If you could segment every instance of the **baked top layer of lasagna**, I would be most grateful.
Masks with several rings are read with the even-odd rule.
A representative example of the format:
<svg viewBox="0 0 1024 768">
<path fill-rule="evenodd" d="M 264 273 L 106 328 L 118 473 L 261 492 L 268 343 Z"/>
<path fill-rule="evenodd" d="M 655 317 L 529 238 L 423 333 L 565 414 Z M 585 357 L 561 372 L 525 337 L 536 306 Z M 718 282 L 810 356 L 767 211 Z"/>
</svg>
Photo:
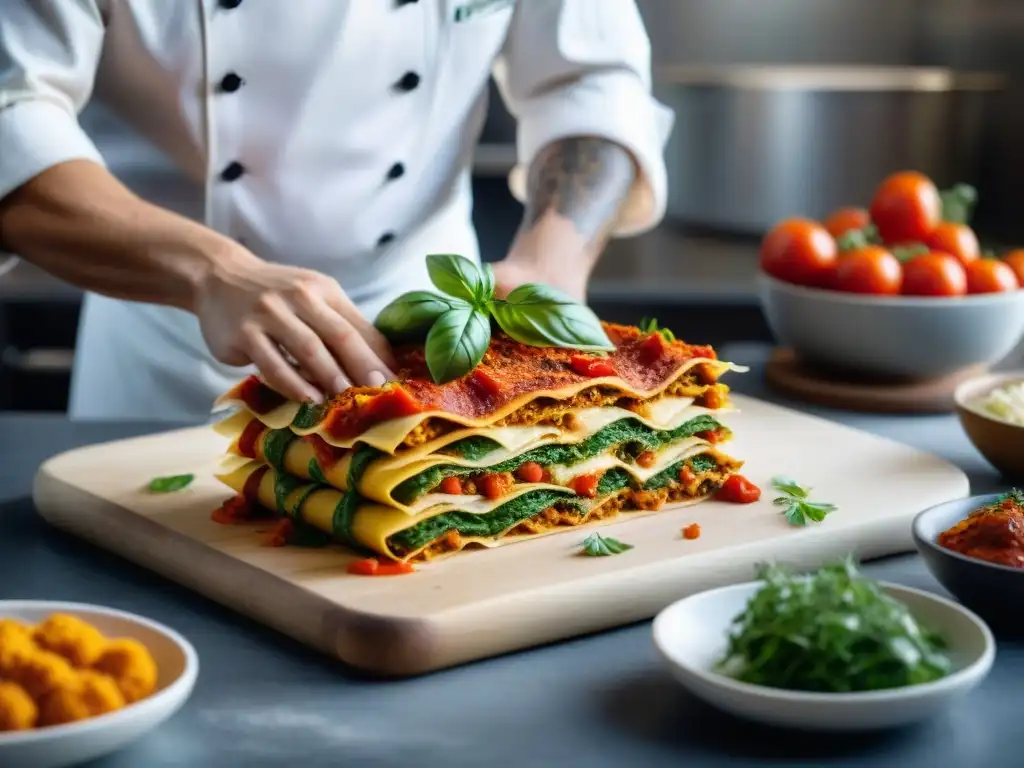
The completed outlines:
<svg viewBox="0 0 1024 768">
<path fill-rule="evenodd" d="M 217 400 L 218 405 L 242 406 L 271 428 L 289 428 L 300 434 L 316 434 L 335 447 L 349 447 L 361 441 L 388 452 L 428 442 L 460 427 L 555 424 L 563 413 L 579 408 L 612 405 L 636 410 L 661 397 L 695 397 L 712 409 L 724 400 L 727 389 L 717 383 L 719 376 L 734 366 L 717 360 L 713 348 L 666 340 L 660 333 L 644 334 L 636 327 L 602 324 L 616 351 L 604 356 L 551 347 L 538 348 L 522 344 L 500 333 L 495 335 L 481 363 L 463 378 L 436 385 L 427 373 L 422 345 L 396 348 L 400 379 L 378 388 L 352 387 L 320 406 L 287 401 L 254 376 L 246 379 Z"/>
</svg>

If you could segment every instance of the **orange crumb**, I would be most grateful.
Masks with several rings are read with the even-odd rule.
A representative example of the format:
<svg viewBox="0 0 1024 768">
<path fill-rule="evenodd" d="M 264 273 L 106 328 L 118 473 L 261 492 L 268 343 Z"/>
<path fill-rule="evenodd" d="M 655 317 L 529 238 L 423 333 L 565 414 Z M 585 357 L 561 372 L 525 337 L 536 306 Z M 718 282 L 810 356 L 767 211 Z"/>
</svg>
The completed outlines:
<svg viewBox="0 0 1024 768">
<path fill-rule="evenodd" d="M 698 523 L 694 523 L 683 528 L 682 532 L 683 538 L 692 540 L 699 538 L 701 534 L 701 529 Z"/>
</svg>

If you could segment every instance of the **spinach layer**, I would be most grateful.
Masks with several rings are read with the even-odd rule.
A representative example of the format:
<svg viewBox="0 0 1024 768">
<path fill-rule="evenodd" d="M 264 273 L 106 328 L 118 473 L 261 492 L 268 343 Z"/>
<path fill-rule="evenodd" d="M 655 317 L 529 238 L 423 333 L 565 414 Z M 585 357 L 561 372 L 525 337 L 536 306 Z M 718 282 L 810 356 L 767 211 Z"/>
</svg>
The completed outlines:
<svg viewBox="0 0 1024 768">
<path fill-rule="evenodd" d="M 391 495 L 398 503 L 409 504 L 435 487 L 444 479 L 451 476 L 461 477 L 483 473 L 513 472 L 526 463 L 535 462 L 543 467 L 570 466 L 613 449 L 634 458 L 644 451 L 655 450 L 666 444 L 690 437 L 699 432 L 721 429 L 720 423 L 710 415 L 705 414 L 691 419 L 673 430 L 656 430 L 633 418 L 628 417 L 610 424 L 579 443 L 543 445 L 499 463 L 484 467 L 467 467 L 456 465 L 437 465 L 407 479 L 395 487 Z M 480 449 L 480 442 L 469 443 L 476 438 L 468 438 L 453 445 L 462 448 L 462 444 L 468 444 L 469 455 L 475 455 Z"/>
<path fill-rule="evenodd" d="M 541 489 L 525 493 L 483 515 L 455 511 L 439 514 L 390 536 L 387 543 L 399 553 L 417 550 L 453 530 L 464 536 L 494 537 L 556 504 L 579 510 L 584 509 L 586 502 L 579 497 L 551 489 Z M 642 490 L 658 490 L 678 480 L 680 469 L 687 463 L 696 474 L 719 466 L 711 454 L 700 454 L 684 461 L 677 462 L 643 484 Z M 630 487 L 633 477 L 623 469 L 613 469 L 604 474 L 598 484 L 597 495 L 604 496 Z"/>
</svg>

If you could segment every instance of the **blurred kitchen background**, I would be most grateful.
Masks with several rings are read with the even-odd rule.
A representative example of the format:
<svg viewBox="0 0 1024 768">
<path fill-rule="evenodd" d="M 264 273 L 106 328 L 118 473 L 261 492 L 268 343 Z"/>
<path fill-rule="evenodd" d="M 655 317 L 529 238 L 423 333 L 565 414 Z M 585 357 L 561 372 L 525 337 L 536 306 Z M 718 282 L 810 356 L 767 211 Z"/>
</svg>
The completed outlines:
<svg viewBox="0 0 1024 768">
<path fill-rule="evenodd" d="M 1024 0 L 638 0 L 652 40 L 657 95 L 677 112 L 677 123 L 667 151 L 671 197 L 665 224 L 645 236 L 611 244 L 592 283 L 591 304 L 605 318 L 630 322 L 651 314 L 683 336 L 704 343 L 769 340 L 754 288 L 758 237 L 777 218 L 797 214 L 821 217 L 840 204 L 867 204 L 873 187 L 890 171 L 913 167 L 931 174 L 941 186 L 963 181 L 977 186 L 981 200 L 975 223 L 985 246 L 1024 245 L 1024 85 Z M 80 293 L 22 264 L 0 278 L 0 410 L 65 410 L 80 299 Z M 501 258 L 518 224 L 521 210 L 508 193 L 505 177 L 513 158 L 514 125 L 495 92 L 475 168 L 475 216 L 485 260 Z M 115 172 L 136 189 L 159 187 L 161 200 L 175 199 L 175 174 L 165 159 L 133 137 L 98 103 L 81 116 Z"/>
</svg>

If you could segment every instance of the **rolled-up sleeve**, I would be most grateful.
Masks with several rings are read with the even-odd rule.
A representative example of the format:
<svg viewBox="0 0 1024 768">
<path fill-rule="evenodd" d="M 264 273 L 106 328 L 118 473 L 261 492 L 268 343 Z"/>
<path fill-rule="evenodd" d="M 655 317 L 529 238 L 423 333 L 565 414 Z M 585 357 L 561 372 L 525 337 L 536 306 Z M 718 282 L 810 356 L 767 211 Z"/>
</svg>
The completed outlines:
<svg viewBox="0 0 1024 768">
<path fill-rule="evenodd" d="M 102 48 L 104 25 L 99 3 L 92 0 L 0 0 L 0 199 L 50 167 L 72 159 L 88 159 L 102 164 L 102 159 L 95 145 L 79 125 L 78 114 L 89 100 Z"/>
<path fill-rule="evenodd" d="M 674 124 L 674 113 L 652 97 L 650 42 L 634 0 L 518 0 L 504 47 L 495 65 L 495 80 L 509 110 L 517 120 L 517 163 L 508 180 L 515 198 L 525 202 L 527 168 L 537 153 L 549 143 L 572 136 L 598 136 L 617 143 L 632 153 L 640 173 L 611 231 L 614 236 L 624 237 L 646 231 L 660 222 L 666 210 L 667 182 L 663 149 Z"/>
</svg>

